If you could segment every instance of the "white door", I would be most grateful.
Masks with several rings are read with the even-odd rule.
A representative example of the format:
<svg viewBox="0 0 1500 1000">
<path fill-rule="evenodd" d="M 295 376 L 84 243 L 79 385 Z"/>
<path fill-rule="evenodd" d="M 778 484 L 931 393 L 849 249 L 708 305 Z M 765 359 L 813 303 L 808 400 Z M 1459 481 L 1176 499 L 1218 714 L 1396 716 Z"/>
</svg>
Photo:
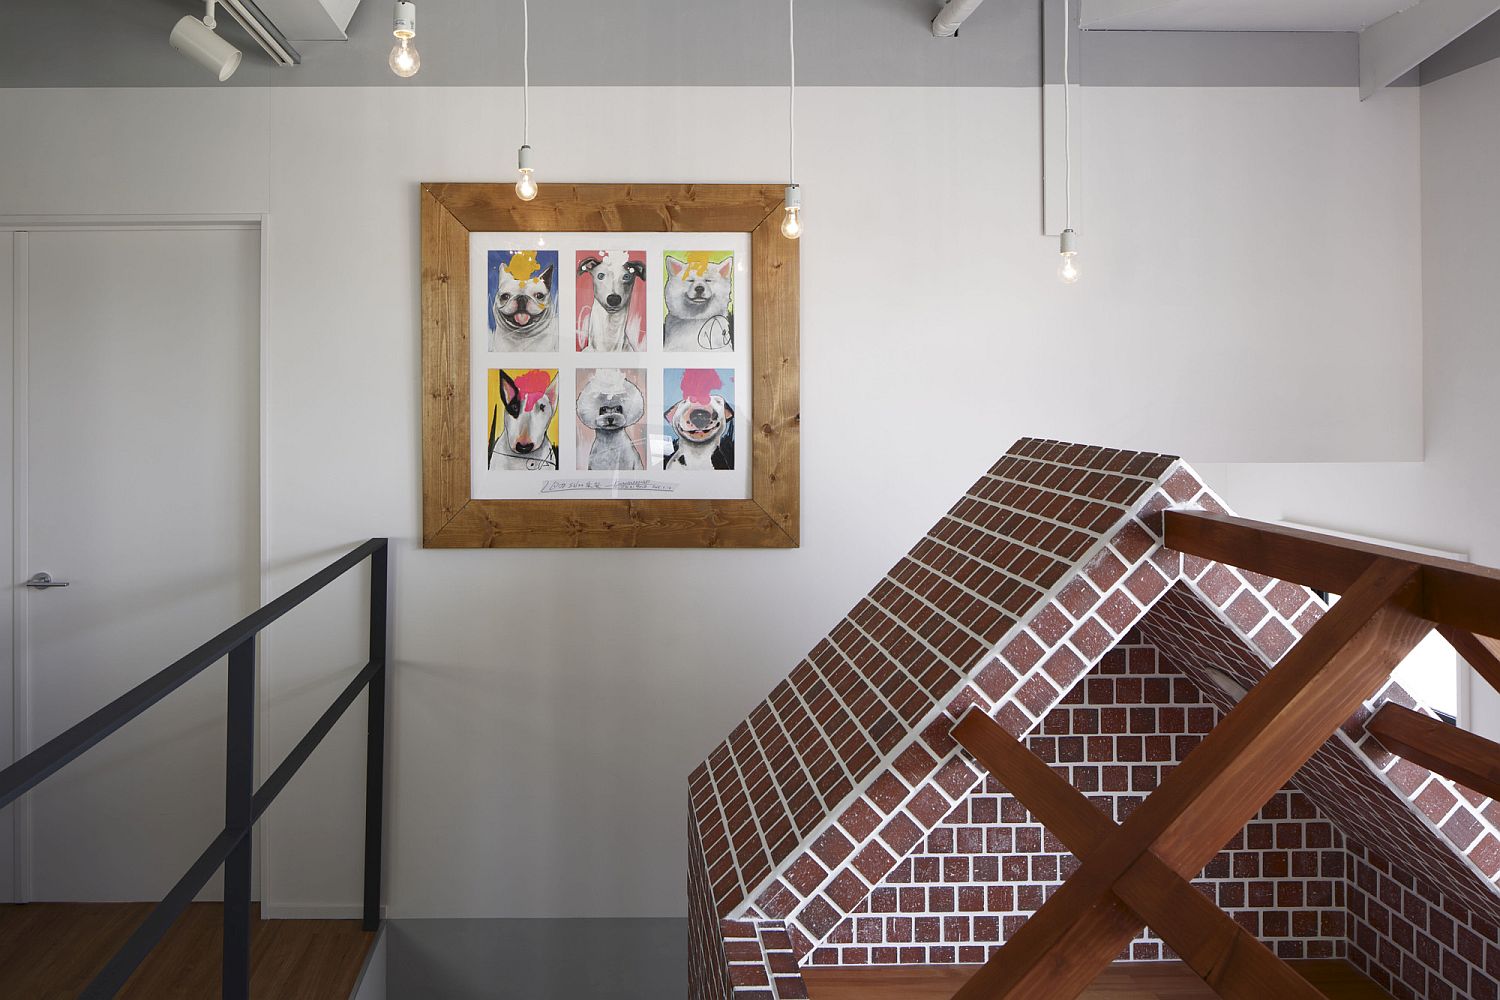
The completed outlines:
<svg viewBox="0 0 1500 1000">
<path fill-rule="evenodd" d="M 25 300 L 15 311 L 21 370 L 16 408 L 15 615 L 19 750 L 35 748 L 248 613 L 257 605 L 259 534 L 259 232 L 253 227 L 42 231 L 16 235 Z M 223 825 L 224 673 L 215 666 L 38 786 L 18 815 L 19 894 L 35 900 L 139 900 L 160 898 Z M 42 571 L 71 585 L 42 591 L 18 585 Z"/>
</svg>

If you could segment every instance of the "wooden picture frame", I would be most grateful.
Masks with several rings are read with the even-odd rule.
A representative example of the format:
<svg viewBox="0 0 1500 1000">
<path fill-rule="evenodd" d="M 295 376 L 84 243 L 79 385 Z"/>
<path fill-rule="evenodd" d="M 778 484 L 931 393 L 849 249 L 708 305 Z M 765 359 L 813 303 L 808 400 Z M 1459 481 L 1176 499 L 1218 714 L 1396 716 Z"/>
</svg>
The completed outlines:
<svg viewBox="0 0 1500 1000">
<path fill-rule="evenodd" d="M 546 183 L 532 202 L 520 202 L 510 185 L 470 183 L 424 183 L 421 188 L 423 546 L 430 548 L 521 547 L 796 547 L 799 543 L 799 242 L 780 235 L 784 189 L 781 185 L 699 184 L 634 185 Z M 724 500 L 662 499 L 479 500 L 471 496 L 470 433 L 470 234 L 476 232 L 749 232 L 752 282 L 751 413 L 743 428 L 751 439 L 750 498 Z"/>
</svg>

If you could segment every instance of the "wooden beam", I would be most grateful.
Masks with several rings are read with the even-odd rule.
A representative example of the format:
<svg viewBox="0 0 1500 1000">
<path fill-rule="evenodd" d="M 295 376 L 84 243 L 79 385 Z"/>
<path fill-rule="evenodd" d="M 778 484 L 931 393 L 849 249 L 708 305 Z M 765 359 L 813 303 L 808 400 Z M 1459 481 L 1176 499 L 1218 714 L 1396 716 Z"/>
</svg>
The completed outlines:
<svg viewBox="0 0 1500 1000">
<path fill-rule="evenodd" d="M 1113 821 L 1101 813 L 1087 798 L 978 707 L 972 707 L 953 728 L 952 736 L 967 750 L 1052 833 L 1080 858 L 1088 856 L 1115 827 Z"/>
<path fill-rule="evenodd" d="M 1114 886 L 1149 850 L 1181 877 L 1195 875 L 1372 693 L 1431 627 L 1402 608 L 1420 582 L 1420 569 L 1411 563 L 1379 559 L 1347 590 L 1342 598 L 1130 816 L 1116 833 L 1021 927 L 995 959 L 981 969 L 955 1000 L 1072 1000 L 1133 938 L 1140 924 L 1114 893 Z"/>
<path fill-rule="evenodd" d="M 1184 875 L 1199 871 L 1389 677 L 1432 627 L 1402 607 L 1421 577 L 1414 565 L 1379 559 L 1338 602 L 1237 705 L 1131 817 L 1147 830 L 1159 830 L 1152 844 L 1164 861 Z"/>
<path fill-rule="evenodd" d="M 1323 994 L 1188 882 L 1165 865 L 1149 851 L 1114 886 L 1114 894 L 1128 905 L 1224 1000 L 1324 1000 Z"/>
<path fill-rule="evenodd" d="M 1500 692 L 1500 640 L 1477 635 L 1469 631 L 1439 624 L 1436 629 L 1453 646 L 1460 656 L 1496 690 Z"/>
<path fill-rule="evenodd" d="M 1490 798 L 1500 798 L 1500 744 L 1389 701 L 1379 709 L 1366 725 L 1366 729 L 1390 751 Z"/>
<path fill-rule="evenodd" d="M 1412 6 L 1366 27 L 1360 34 L 1360 96 L 1363 101 L 1401 77 L 1500 9 L 1500 3 L 1495 0 L 1421 0 Z"/>
<path fill-rule="evenodd" d="M 1201 511 L 1165 511 L 1165 544 L 1177 551 L 1229 564 L 1318 590 L 1343 595 L 1377 558 L 1410 563 L 1420 567 L 1423 581 L 1408 603 L 1409 609 L 1433 622 L 1486 636 L 1500 637 L 1500 570 L 1359 541 L 1227 515 Z"/>
<path fill-rule="evenodd" d="M 1260 1000 L 1271 995 L 1283 1000 L 1321 1000 L 1322 994 L 1189 883 L 1148 851 L 1114 886 L 1115 895 L 1158 934 L 1208 984 L 1228 1000 Z M 1080 792 L 979 709 L 973 707 L 955 727 L 952 735 L 1080 859 L 1088 859 L 1117 827 Z"/>
</svg>

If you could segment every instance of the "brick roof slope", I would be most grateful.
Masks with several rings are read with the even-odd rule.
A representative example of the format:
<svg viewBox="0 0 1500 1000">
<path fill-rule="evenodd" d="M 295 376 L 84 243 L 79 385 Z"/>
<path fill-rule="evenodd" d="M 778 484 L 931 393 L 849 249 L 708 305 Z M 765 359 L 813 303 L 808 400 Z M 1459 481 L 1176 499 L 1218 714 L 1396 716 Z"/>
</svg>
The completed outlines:
<svg viewBox="0 0 1500 1000">
<path fill-rule="evenodd" d="M 1152 612 L 1150 637 L 1185 672 L 1196 655 L 1225 657 L 1230 673 L 1252 681 L 1272 665 L 1324 614 L 1324 604 L 1304 588 L 1176 553 L 1161 544 L 1160 512 L 1172 506 L 1225 510 L 1189 467 L 1170 456 L 1024 438 L 1009 449 L 689 777 L 695 919 L 708 928 L 709 921 L 772 921 L 785 929 L 792 955 L 805 956 L 868 897 L 869 891 L 979 783 L 982 774 L 948 736 L 952 723 L 972 705 L 980 705 L 1018 738 L 1030 732 L 1103 655 Z M 1356 836 L 1395 830 L 1402 856 L 1440 853 L 1443 887 L 1469 901 L 1490 900 L 1500 868 L 1499 808 L 1405 761 L 1395 763 L 1373 751 L 1356 718 L 1345 742 L 1332 741 L 1318 756 L 1324 778 L 1307 785 L 1331 819 Z M 1330 782 L 1358 767 L 1360 796 L 1332 796 Z M 1356 802 L 1369 805 L 1368 822 L 1353 814 Z M 1380 696 L 1411 700 L 1393 685 Z"/>
</svg>

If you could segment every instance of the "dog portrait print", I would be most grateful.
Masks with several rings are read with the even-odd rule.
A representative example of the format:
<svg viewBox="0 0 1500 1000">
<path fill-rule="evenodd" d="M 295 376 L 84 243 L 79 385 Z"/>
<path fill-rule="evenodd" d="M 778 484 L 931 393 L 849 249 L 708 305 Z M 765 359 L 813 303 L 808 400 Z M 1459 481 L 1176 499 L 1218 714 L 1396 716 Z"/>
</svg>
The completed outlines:
<svg viewBox="0 0 1500 1000">
<path fill-rule="evenodd" d="M 489 350 L 494 353 L 513 352 L 555 352 L 559 350 L 559 324 L 557 320 L 558 251 L 532 250 L 493 250 L 488 252 Z"/>
<path fill-rule="evenodd" d="M 581 250 L 576 252 L 576 347 L 578 351 L 615 352 L 625 351 L 638 352 L 646 350 L 646 252 L 642 250 Z"/>
<path fill-rule="evenodd" d="M 664 350 L 682 352 L 729 351 L 734 347 L 733 317 L 735 261 L 732 253 L 705 251 L 669 251 L 664 256 Z"/>
<path fill-rule="evenodd" d="M 488 439 L 488 468 L 492 470 L 529 471 L 559 469 L 558 432 L 558 369 L 491 369 L 488 373 L 489 434 Z"/>
<path fill-rule="evenodd" d="M 729 470 L 734 468 L 734 373 L 732 369 L 665 369 L 663 382 L 667 405 L 664 416 L 668 446 L 664 470 Z"/>
<path fill-rule="evenodd" d="M 577 370 L 576 429 L 577 469 L 596 471 L 634 471 L 644 469 L 648 449 L 646 439 L 647 378 L 645 369 L 581 368 Z"/>
</svg>

